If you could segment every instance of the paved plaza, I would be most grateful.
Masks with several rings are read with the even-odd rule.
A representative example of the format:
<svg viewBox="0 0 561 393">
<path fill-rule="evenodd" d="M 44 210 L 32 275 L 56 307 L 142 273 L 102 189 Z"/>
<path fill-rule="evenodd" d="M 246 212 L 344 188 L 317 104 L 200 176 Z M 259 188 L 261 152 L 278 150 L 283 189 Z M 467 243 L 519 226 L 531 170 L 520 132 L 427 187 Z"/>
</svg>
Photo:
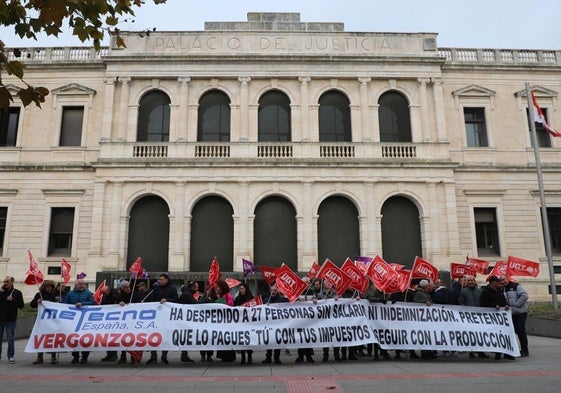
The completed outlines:
<svg viewBox="0 0 561 393">
<path fill-rule="evenodd" d="M 321 349 L 315 349 L 315 363 L 295 364 L 295 349 L 290 356 L 283 352 L 280 365 L 261 364 L 265 354 L 263 350 L 255 352 L 253 365 L 239 365 L 239 359 L 234 363 L 202 363 L 197 351 L 189 353 L 196 363 L 181 364 L 179 360 L 179 352 L 169 352 L 169 365 L 161 364 L 146 366 L 147 353 L 140 366 L 101 362 L 104 352 L 92 352 L 87 365 L 70 365 L 71 357 L 69 353 L 60 353 L 58 365 L 49 365 L 50 355 L 45 355 L 45 364 L 33 365 L 36 355 L 22 352 L 27 340 L 17 340 L 16 345 L 16 364 L 9 364 L 5 356 L 7 343 L 3 344 L 3 353 L 0 362 L 0 392 L 61 393 L 133 393 L 159 391 L 163 393 L 263 393 L 272 392 L 279 393 L 340 392 L 351 393 L 376 392 L 415 393 L 420 392 L 477 393 L 492 392 L 549 393 L 561 391 L 561 340 L 534 336 L 530 336 L 530 357 L 496 361 L 492 358 L 471 360 L 466 353 L 451 358 L 441 356 L 433 361 L 406 360 L 375 361 L 371 358 L 363 357 L 355 361 L 321 363 Z"/>
</svg>

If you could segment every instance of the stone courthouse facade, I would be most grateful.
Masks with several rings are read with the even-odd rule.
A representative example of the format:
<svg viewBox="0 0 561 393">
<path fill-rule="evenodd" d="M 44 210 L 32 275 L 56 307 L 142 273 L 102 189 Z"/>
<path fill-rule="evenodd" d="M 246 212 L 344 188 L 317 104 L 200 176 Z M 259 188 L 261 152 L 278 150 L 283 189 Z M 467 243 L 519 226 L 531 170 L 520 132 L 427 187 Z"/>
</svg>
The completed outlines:
<svg viewBox="0 0 561 393">
<path fill-rule="evenodd" d="M 27 81 L 51 89 L 42 108 L 24 107 L 17 100 L 2 118 L 0 161 L 1 272 L 23 280 L 28 264 L 26 249 L 31 250 L 48 278 L 57 279 L 62 256 L 93 282 L 97 272 L 124 272 L 139 255 L 149 272 L 169 272 L 176 278 L 196 273 L 203 280 L 215 255 L 223 272 L 242 272 L 242 257 L 261 265 L 278 266 L 283 262 L 301 272 L 328 258 L 340 265 L 347 256 L 380 254 L 388 261 L 410 266 L 417 254 L 447 272 L 451 262 L 463 263 L 467 255 L 496 262 L 513 255 L 542 263 L 539 277 L 521 281 L 535 300 L 551 298 L 535 162 L 528 122 L 525 82 L 529 82 L 552 127 L 561 128 L 558 94 L 561 89 L 561 51 L 439 48 L 436 33 L 346 32 L 342 23 L 303 23 L 297 13 L 249 13 L 247 22 L 206 22 L 204 32 L 123 32 L 126 48 L 109 47 L 97 53 L 90 48 L 36 48 L 23 51 Z M 561 144 L 539 128 L 539 140 L 555 264 L 561 269 Z M 37 288 L 25 287 L 29 294 Z"/>
</svg>

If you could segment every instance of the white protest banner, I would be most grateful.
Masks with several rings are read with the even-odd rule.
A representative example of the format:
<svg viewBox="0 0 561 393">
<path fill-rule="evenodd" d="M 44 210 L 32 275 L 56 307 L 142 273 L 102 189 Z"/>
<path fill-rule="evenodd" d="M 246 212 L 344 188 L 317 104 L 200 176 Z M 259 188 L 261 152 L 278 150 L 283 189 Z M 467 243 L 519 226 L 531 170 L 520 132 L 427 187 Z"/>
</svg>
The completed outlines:
<svg viewBox="0 0 561 393">
<path fill-rule="evenodd" d="M 315 305 L 311 302 L 283 303 L 246 307 L 230 307 L 220 304 L 185 305 L 172 303 L 140 303 L 123 306 L 115 305 L 81 307 L 44 301 L 40 304 L 36 322 L 26 347 L 26 352 L 39 352 L 129 350 L 226 350 L 346 346 L 351 346 L 377 342 L 385 349 L 427 349 L 457 351 L 494 351 L 519 356 L 519 350 L 513 328 L 510 311 L 483 308 L 402 303 L 384 305 L 363 300 L 345 299 L 333 300 L 321 300 Z"/>
</svg>

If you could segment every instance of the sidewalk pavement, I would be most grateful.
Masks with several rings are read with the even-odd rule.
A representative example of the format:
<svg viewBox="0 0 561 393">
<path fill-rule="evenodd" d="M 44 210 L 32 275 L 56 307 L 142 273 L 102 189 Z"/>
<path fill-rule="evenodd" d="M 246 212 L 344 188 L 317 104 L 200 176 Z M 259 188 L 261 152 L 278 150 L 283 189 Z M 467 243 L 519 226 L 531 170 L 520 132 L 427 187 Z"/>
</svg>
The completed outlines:
<svg viewBox="0 0 561 393">
<path fill-rule="evenodd" d="M 281 358 L 282 364 L 261 364 L 265 356 L 265 351 L 255 351 L 252 365 L 240 365 L 239 358 L 235 363 L 201 362 L 198 351 L 191 351 L 190 356 L 196 363 L 180 363 L 179 352 L 169 352 L 169 365 L 158 364 L 149 366 L 145 364 L 149 356 L 146 352 L 141 365 L 109 363 L 100 361 L 106 352 L 92 352 L 86 365 L 71 365 L 72 356 L 68 353 L 60 353 L 58 365 L 50 365 L 50 355 L 45 354 L 45 364 L 33 365 L 36 355 L 23 352 L 27 340 L 16 340 L 16 362 L 9 365 L 6 356 L 7 343 L 3 343 L 3 351 L 0 363 L 0 392 L 61 393 L 126 393 L 130 392 L 195 393 L 314 393 L 318 392 L 333 393 L 391 392 L 400 393 L 451 392 L 455 393 L 514 392 L 549 393 L 561 391 L 561 340 L 530 335 L 530 356 L 514 360 L 472 359 L 465 353 L 452 357 L 441 356 L 433 360 L 385 360 L 375 361 L 371 358 L 362 357 L 355 361 L 335 362 L 331 356 L 329 362 L 322 363 L 322 349 L 315 349 L 315 363 L 303 363 L 295 364 L 296 350 L 291 350 L 291 357 L 282 351 Z"/>
</svg>

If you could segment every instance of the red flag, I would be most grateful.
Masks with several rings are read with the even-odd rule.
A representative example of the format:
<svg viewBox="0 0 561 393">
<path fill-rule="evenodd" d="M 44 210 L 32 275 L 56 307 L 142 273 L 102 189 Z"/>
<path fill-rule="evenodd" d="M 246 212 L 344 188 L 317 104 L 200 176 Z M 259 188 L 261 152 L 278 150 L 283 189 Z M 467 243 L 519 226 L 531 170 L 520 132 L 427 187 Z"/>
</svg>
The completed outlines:
<svg viewBox="0 0 561 393">
<path fill-rule="evenodd" d="M 548 133 L 554 137 L 561 137 L 561 133 L 550 126 L 548 124 L 543 113 L 542 109 L 538 106 L 537 101 L 532 90 L 531 96 L 533 107 L 533 113 L 534 121 L 541 124 Z"/>
<path fill-rule="evenodd" d="M 278 268 L 274 267 L 263 266 L 259 266 L 260 271 L 263 278 L 266 281 L 267 285 L 271 286 L 275 281 L 276 279 L 276 275 Z"/>
<path fill-rule="evenodd" d="M 384 292 L 388 294 L 396 293 L 405 292 L 409 286 L 410 280 L 411 270 L 401 269 L 400 270 L 396 270 L 397 276 L 385 286 Z"/>
<path fill-rule="evenodd" d="M 208 280 L 209 286 L 212 286 L 216 284 L 220 277 L 220 270 L 218 261 L 216 257 L 216 255 L 211 262 L 211 266 L 209 270 L 209 276 Z"/>
<path fill-rule="evenodd" d="M 307 277 L 311 280 L 315 278 L 320 268 L 320 265 L 316 262 L 314 261 L 307 274 Z"/>
<path fill-rule="evenodd" d="M 285 264 L 283 263 L 281 267 L 276 272 L 277 277 L 275 282 L 279 290 L 286 296 L 290 303 L 293 303 L 301 294 L 306 288 L 307 284 L 295 273 Z"/>
<path fill-rule="evenodd" d="M 380 291 L 385 292 L 388 286 L 393 285 L 398 285 L 394 282 L 401 278 L 397 271 L 392 268 L 387 262 L 383 260 L 380 256 L 376 255 L 370 264 L 367 273 L 368 277 Z"/>
<path fill-rule="evenodd" d="M 508 256 L 507 263 L 506 275 L 509 277 L 516 276 L 527 276 L 536 277 L 539 275 L 540 267 L 539 263 L 535 262 L 512 256 Z"/>
<path fill-rule="evenodd" d="M 141 363 L 141 360 L 143 355 L 143 351 L 127 351 L 131 356 L 137 365 Z"/>
<path fill-rule="evenodd" d="M 474 267 L 477 273 L 484 274 L 488 274 L 489 264 L 489 262 L 485 260 L 473 258 L 466 256 L 466 265 Z"/>
<path fill-rule="evenodd" d="M 431 280 L 435 283 L 438 279 L 438 269 L 429 262 L 417 256 L 416 257 L 413 265 L 412 272 L 412 278 L 426 278 Z"/>
<path fill-rule="evenodd" d="M 504 261 L 497 261 L 494 266 L 492 270 L 488 275 L 486 279 L 487 282 L 491 276 L 495 276 L 499 277 L 501 276 L 505 276 L 509 278 L 507 274 L 507 263 Z"/>
<path fill-rule="evenodd" d="M 100 304 L 102 300 L 103 295 L 103 291 L 106 286 L 107 288 L 106 281 L 105 279 L 99 286 L 96 290 L 93 296 L 96 304 Z"/>
<path fill-rule="evenodd" d="M 231 278 L 226 278 L 224 281 L 227 283 L 229 288 L 233 288 L 241 284 L 241 281 Z"/>
<path fill-rule="evenodd" d="M 258 296 L 240 305 L 243 307 L 252 307 L 263 304 L 262 297 L 261 295 Z"/>
<path fill-rule="evenodd" d="M 397 270 L 395 271 L 401 270 L 405 267 L 404 265 L 396 263 L 389 263 L 389 266 L 393 268 L 391 269 Z"/>
<path fill-rule="evenodd" d="M 28 249 L 29 267 L 26 273 L 26 277 L 24 283 L 28 285 L 38 285 L 43 283 L 44 279 L 42 272 L 40 270 L 37 262 L 30 251 Z"/>
<path fill-rule="evenodd" d="M 322 278 L 328 281 L 335 287 L 337 295 L 342 295 L 349 287 L 352 281 L 352 279 L 348 274 L 344 272 L 331 261 L 328 259 L 326 259 L 319 271 L 317 275 L 318 278 Z"/>
<path fill-rule="evenodd" d="M 140 278 L 143 274 L 145 270 L 142 266 L 142 258 L 138 257 L 135 261 L 129 268 L 129 272 L 138 278 Z"/>
<path fill-rule="evenodd" d="M 61 266 L 61 278 L 62 276 L 64 286 L 68 285 L 71 279 L 70 270 L 71 272 L 71 265 L 63 258 L 62 257 Z"/>
<path fill-rule="evenodd" d="M 368 279 L 353 261 L 348 257 L 341 267 L 342 271 L 351 277 L 352 281 L 351 280 L 350 286 L 356 290 L 360 293 L 364 294 L 368 288 L 369 283 Z"/>
<path fill-rule="evenodd" d="M 473 266 L 455 263 L 451 263 L 450 266 L 451 266 L 450 271 L 451 277 L 452 279 L 459 278 L 466 275 L 476 276 L 477 272 Z"/>
</svg>

